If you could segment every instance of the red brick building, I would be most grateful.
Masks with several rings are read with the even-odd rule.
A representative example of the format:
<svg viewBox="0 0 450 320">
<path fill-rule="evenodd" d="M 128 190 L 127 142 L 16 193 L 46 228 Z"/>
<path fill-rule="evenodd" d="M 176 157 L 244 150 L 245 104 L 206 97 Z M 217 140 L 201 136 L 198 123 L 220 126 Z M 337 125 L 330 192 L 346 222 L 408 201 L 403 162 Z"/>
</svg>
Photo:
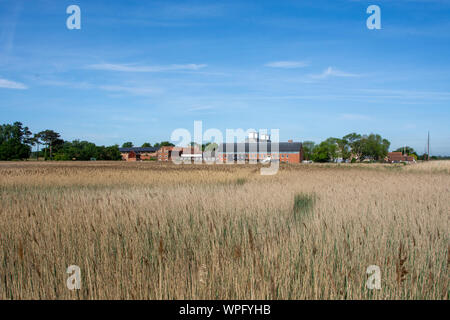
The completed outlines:
<svg viewBox="0 0 450 320">
<path fill-rule="evenodd" d="M 387 161 L 390 163 L 409 162 L 414 162 L 415 160 L 415 158 L 411 156 L 401 154 L 403 153 L 401 152 L 392 152 L 388 153 Z"/>
<path fill-rule="evenodd" d="M 158 161 L 172 161 L 175 159 L 183 160 L 184 161 L 191 160 L 198 155 L 202 159 L 202 151 L 195 147 L 182 147 L 168 146 L 164 146 L 159 149 L 157 153 Z"/>
<path fill-rule="evenodd" d="M 175 158 L 180 158 L 184 160 L 188 160 L 195 157 L 200 155 L 201 159 L 201 151 L 196 148 L 192 147 L 183 148 L 181 147 L 168 146 L 164 146 L 160 148 L 150 147 L 141 147 L 123 148 L 119 148 L 123 160 L 128 161 L 137 161 L 154 159 L 159 161 L 166 162 L 171 161 Z"/>
<path fill-rule="evenodd" d="M 157 160 L 160 161 L 172 161 L 172 156 L 177 156 L 179 155 L 179 151 L 173 146 L 162 146 L 157 152 Z"/>
<path fill-rule="evenodd" d="M 302 143 L 296 142 L 281 142 L 277 144 L 269 141 L 265 142 L 228 143 L 219 145 L 219 146 L 216 152 L 216 156 L 220 162 L 241 161 L 247 161 L 245 162 L 254 161 L 258 162 L 270 158 L 272 160 L 289 163 L 301 163 L 304 157 L 303 148 Z"/>
<path fill-rule="evenodd" d="M 252 143 L 254 142 L 224 144 L 220 145 L 211 155 L 221 162 L 240 161 L 252 162 L 250 161 L 260 162 L 269 158 L 272 160 L 289 163 L 301 163 L 303 159 L 303 148 L 302 143 L 296 142 L 283 142 L 276 144 L 269 141 Z M 162 162 L 167 162 L 172 161 L 176 158 L 185 162 L 203 157 L 201 150 L 194 147 L 186 147 L 186 148 L 170 146 L 164 146 L 158 149 L 154 147 L 148 147 L 118 148 L 122 155 L 123 160 L 128 161 L 136 161 L 149 160 L 152 158 Z"/>
<path fill-rule="evenodd" d="M 123 160 L 128 161 L 132 161 L 149 160 L 152 158 L 156 158 L 157 156 L 158 148 L 152 147 L 134 147 L 130 148 L 119 148 L 119 152 L 121 153 L 122 157 Z"/>
</svg>

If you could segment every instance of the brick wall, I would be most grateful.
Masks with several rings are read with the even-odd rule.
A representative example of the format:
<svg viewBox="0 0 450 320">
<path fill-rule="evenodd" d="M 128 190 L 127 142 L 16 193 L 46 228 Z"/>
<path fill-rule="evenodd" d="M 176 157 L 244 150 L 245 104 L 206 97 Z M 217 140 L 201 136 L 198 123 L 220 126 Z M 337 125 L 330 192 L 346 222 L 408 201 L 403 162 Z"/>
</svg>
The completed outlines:
<svg viewBox="0 0 450 320">
<path fill-rule="evenodd" d="M 256 161 L 254 160 L 260 161 L 266 159 L 269 155 L 274 159 L 278 159 L 284 163 L 300 163 L 303 159 L 303 152 L 299 151 L 298 153 L 283 153 L 275 154 L 271 155 L 270 153 L 256 154 L 245 154 L 244 160 L 249 161 Z M 218 158 L 220 162 L 234 161 L 234 155 L 229 154 L 227 159 L 225 154 L 218 153 Z M 237 159 L 238 161 L 242 159 L 238 156 Z"/>
</svg>

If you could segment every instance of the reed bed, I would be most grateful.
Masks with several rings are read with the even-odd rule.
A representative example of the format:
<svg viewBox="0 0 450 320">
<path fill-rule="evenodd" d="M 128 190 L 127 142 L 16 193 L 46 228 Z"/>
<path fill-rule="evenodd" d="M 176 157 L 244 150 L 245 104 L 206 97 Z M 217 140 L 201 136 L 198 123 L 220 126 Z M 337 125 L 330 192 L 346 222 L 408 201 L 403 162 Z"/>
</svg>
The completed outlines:
<svg viewBox="0 0 450 320">
<path fill-rule="evenodd" d="M 450 162 L 441 161 L 407 166 L 361 164 L 357 165 L 283 165 L 275 176 L 261 176 L 257 165 L 181 165 L 154 163 L 94 162 L 0 163 L 0 299 L 448 299 L 450 183 Z M 381 290 L 366 289 L 366 268 L 375 264 L 381 269 Z M 66 285 L 68 265 L 78 265 L 81 270 L 81 290 L 70 291 Z"/>
</svg>

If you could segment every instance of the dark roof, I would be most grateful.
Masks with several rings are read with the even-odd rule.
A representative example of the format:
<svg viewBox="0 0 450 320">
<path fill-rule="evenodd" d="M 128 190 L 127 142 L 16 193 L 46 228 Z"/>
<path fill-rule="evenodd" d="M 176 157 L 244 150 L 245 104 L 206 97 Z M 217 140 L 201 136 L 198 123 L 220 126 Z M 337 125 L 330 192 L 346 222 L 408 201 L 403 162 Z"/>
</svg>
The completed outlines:
<svg viewBox="0 0 450 320">
<path fill-rule="evenodd" d="M 272 148 L 272 145 L 274 145 L 274 152 L 276 152 L 275 142 L 260 142 L 258 143 L 232 143 L 220 144 L 217 149 L 218 152 L 233 152 L 235 153 L 243 151 L 247 153 L 251 151 L 252 152 L 271 152 Z M 300 152 L 302 147 L 302 143 L 298 142 L 279 142 L 278 145 L 278 152 Z"/>
<path fill-rule="evenodd" d="M 148 152 L 151 153 L 155 152 L 159 150 L 159 148 L 153 147 L 133 147 L 129 148 L 119 148 L 119 151 L 122 153 L 127 153 L 132 151 L 136 153 L 144 153 Z"/>
</svg>

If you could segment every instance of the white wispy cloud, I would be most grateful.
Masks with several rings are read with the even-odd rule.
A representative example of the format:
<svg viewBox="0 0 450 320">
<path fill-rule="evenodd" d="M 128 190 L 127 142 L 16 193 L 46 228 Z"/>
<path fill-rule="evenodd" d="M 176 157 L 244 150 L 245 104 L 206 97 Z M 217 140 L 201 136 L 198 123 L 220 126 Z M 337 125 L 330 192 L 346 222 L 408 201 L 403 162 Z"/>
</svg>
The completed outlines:
<svg viewBox="0 0 450 320">
<path fill-rule="evenodd" d="M 22 83 L 9 80 L 0 78 L 0 88 L 15 89 L 22 89 L 20 90 L 28 89 L 28 87 Z"/>
<path fill-rule="evenodd" d="M 74 88 L 79 89 L 92 89 L 96 87 L 92 84 L 84 81 L 78 82 L 72 82 L 57 80 L 49 80 L 43 79 L 45 80 L 40 80 L 37 82 L 41 85 L 49 86 L 66 87 Z"/>
<path fill-rule="evenodd" d="M 149 87 L 137 87 L 131 86 L 111 85 L 101 85 L 103 86 L 99 86 L 99 89 L 112 92 L 123 92 L 132 94 L 137 95 L 146 95 L 160 93 L 161 89 Z"/>
<path fill-rule="evenodd" d="M 309 65 L 309 63 L 304 61 L 277 61 L 273 62 L 266 63 L 265 66 L 275 68 L 284 68 L 288 69 L 293 68 L 300 68 L 305 67 Z"/>
<path fill-rule="evenodd" d="M 117 64 L 104 63 L 100 64 L 95 64 L 87 66 L 88 69 L 95 70 L 113 71 L 126 72 L 160 72 L 167 71 L 188 70 L 198 70 L 206 67 L 206 64 L 176 64 L 161 66 L 143 66 L 128 64 Z"/>
<path fill-rule="evenodd" d="M 203 111 L 216 109 L 212 106 L 207 105 L 205 106 L 197 106 L 189 108 L 188 111 L 194 112 L 197 111 Z"/>
<path fill-rule="evenodd" d="M 126 93 L 134 95 L 152 95 L 161 93 L 164 91 L 162 88 L 150 86 L 143 84 L 122 83 L 116 84 L 106 84 L 98 85 L 87 82 L 75 82 L 55 80 L 40 80 L 39 83 L 41 85 L 48 86 L 65 87 L 75 89 L 79 89 L 98 90 L 107 91 L 113 93 L 121 94 Z"/>
<path fill-rule="evenodd" d="M 330 66 L 326 69 L 320 74 L 316 74 L 310 75 L 311 78 L 316 79 L 325 79 L 331 77 L 357 77 L 361 76 L 357 74 L 348 73 L 337 69 Z"/>
<path fill-rule="evenodd" d="M 189 3 L 188 5 L 171 3 L 169 1 L 163 2 L 159 2 L 153 1 L 150 5 L 150 10 L 142 10 L 142 6 L 129 7 L 123 12 L 118 12 L 113 16 L 104 16 L 91 21 L 91 23 L 103 25 L 120 24 L 120 25 L 127 24 L 152 27 L 173 27 L 180 28 L 195 25 L 199 19 L 213 19 L 224 15 L 234 7 L 229 4 L 213 4 L 209 5 L 204 3 L 200 4 Z"/>
<path fill-rule="evenodd" d="M 14 5 L 10 5 L 9 8 L 2 17 L 0 24 L 0 54 L 4 55 L 8 55 L 12 51 L 14 44 L 15 35 L 16 27 L 20 13 L 23 7 L 23 3 L 19 1 L 15 1 Z"/>
</svg>

